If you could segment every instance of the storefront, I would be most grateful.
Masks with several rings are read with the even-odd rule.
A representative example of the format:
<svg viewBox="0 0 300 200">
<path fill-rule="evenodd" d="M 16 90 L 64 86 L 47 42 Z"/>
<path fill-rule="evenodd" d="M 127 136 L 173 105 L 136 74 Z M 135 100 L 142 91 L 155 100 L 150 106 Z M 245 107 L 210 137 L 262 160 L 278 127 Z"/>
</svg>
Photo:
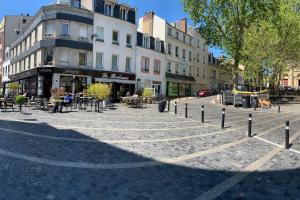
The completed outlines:
<svg viewBox="0 0 300 200">
<path fill-rule="evenodd" d="M 167 96 L 170 97 L 183 97 L 192 96 L 192 92 L 193 86 L 195 80 L 193 77 L 181 75 L 176 74 L 166 73 L 167 85 Z"/>
<path fill-rule="evenodd" d="M 108 83 L 112 85 L 112 97 L 114 100 L 116 102 L 120 100 L 120 97 L 125 96 L 129 92 L 130 95 L 133 95 L 135 91 L 135 78 L 136 78 L 135 74 L 128 73 L 114 72 L 110 72 L 98 71 L 97 75 L 93 77 L 93 82 L 98 83 Z"/>
</svg>

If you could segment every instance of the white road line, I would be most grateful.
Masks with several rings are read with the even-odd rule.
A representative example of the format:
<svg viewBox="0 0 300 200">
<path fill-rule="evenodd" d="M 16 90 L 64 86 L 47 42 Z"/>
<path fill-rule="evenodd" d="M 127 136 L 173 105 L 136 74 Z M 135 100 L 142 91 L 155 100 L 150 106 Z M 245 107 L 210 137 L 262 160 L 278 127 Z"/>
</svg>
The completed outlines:
<svg viewBox="0 0 300 200">
<path fill-rule="evenodd" d="M 285 146 L 283 145 L 278 144 L 265 139 L 257 136 L 254 136 L 254 138 L 270 144 L 274 146 L 280 147 L 281 148 L 285 148 Z M 295 153 L 300 154 L 300 151 L 295 150 L 290 148 L 291 149 L 287 149 L 290 151 Z"/>
<path fill-rule="evenodd" d="M 249 165 L 245 168 L 246 172 L 242 172 L 222 182 L 211 189 L 204 193 L 199 197 L 194 200 L 212 200 L 216 198 L 231 188 L 242 180 L 246 178 L 249 174 L 255 171 L 266 164 L 269 161 L 281 151 L 284 149 L 282 148 L 277 146 L 277 147 L 268 153 L 260 159 L 257 160 Z M 290 139 L 291 142 L 295 140 L 296 138 L 300 136 L 300 132 L 296 133 L 298 134 L 293 135 Z"/>
</svg>

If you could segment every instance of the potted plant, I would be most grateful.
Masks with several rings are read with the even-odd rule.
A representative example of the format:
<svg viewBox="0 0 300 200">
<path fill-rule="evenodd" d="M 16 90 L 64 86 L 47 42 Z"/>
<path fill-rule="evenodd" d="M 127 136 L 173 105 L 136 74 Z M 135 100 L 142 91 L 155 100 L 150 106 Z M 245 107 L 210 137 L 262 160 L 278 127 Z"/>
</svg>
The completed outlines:
<svg viewBox="0 0 300 200">
<path fill-rule="evenodd" d="M 96 101 L 103 101 L 103 107 L 106 107 L 106 103 L 105 100 L 110 96 L 111 92 L 111 85 L 109 84 L 95 83 L 97 84 L 92 84 L 88 86 L 87 93 L 90 97 L 91 96 L 95 97 Z"/>
<path fill-rule="evenodd" d="M 26 102 L 26 98 L 22 95 L 17 95 L 16 98 L 16 104 L 20 106 L 19 107 L 20 112 L 22 112 L 22 107 L 25 103 Z"/>
</svg>

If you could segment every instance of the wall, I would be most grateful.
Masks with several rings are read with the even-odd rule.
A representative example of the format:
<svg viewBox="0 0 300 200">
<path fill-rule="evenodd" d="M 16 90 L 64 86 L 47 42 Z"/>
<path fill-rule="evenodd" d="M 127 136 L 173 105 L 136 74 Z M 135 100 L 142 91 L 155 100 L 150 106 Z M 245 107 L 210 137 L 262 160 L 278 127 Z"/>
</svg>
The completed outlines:
<svg viewBox="0 0 300 200">
<path fill-rule="evenodd" d="M 134 73 L 135 71 L 135 64 L 134 66 L 136 55 L 135 56 L 136 33 L 136 25 L 127 22 L 122 20 L 117 19 L 103 15 L 95 13 L 94 26 L 94 34 L 96 34 L 96 30 L 97 26 L 104 27 L 104 42 L 97 42 L 95 37 L 94 39 L 93 52 L 93 68 L 96 68 L 96 52 L 100 52 L 104 53 L 104 60 L 103 64 L 104 66 L 104 70 L 111 71 L 112 65 L 112 55 L 115 54 L 119 55 L 119 72 L 125 72 L 126 61 L 126 57 L 131 57 L 132 59 L 131 71 Z M 119 45 L 112 45 L 112 34 L 113 30 L 119 31 Z M 131 33 L 132 41 L 132 48 L 126 48 L 126 35 Z"/>
<path fill-rule="evenodd" d="M 137 51 L 136 69 L 136 73 L 137 79 L 141 79 L 142 87 L 144 87 L 145 81 L 146 80 L 153 81 L 157 81 L 161 82 L 161 95 L 165 95 L 166 93 L 166 84 L 165 75 L 166 71 L 165 66 L 165 54 L 160 53 L 153 50 L 148 49 L 141 47 L 136 47 Z M 145 73 L 141 71 L 141 58 L 142 56 L 149 57 L 150 62 L 149 65 L 149 73 Z M 153 73 L 154 69 L 154 59 L 160 60 L 161 62 L 160 74 L 158 75 Z"/>
</svg>

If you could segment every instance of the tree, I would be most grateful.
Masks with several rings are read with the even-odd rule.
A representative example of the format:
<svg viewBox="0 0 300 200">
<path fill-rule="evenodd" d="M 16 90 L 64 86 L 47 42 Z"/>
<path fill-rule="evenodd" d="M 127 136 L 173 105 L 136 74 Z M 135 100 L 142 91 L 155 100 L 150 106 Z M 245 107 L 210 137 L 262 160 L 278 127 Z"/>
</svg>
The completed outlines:
<svg viewBox="0 0 300 200">
<path fill-rule="evenodd" d="M 206 40 L 208 44 L 224 48 L 228 55 L 230 55 L 234 61 L 235 83 L 237 85 L 238 74 L 239 70 L 238 69 L 241 59 L 241 52 L 243 48 L 245 32 L 250 26 L 258 20 L 273 16 L 277 11 L 278 0 L 207 0 L 182 0 L 185 10 L 190 16 L 193 21 L 199 28 L 201 34 Z"/>
<path fill-rule="evenodd" d="M 295 0 L 280 0 L 278 16 L 273 21 L 261 20 L 257 23 L 251 25 L 245 35 L 244 46 L 242 54 L 242 61 L 246 66 L 246 78 L 251 80 L 255 85 L 260 86 L 268 82 L 274 90 L 278 89 L 282 75 L 291 67 L 296 63 L 300 61 L 300 21 L 299 2 Z"/>
</svg>

